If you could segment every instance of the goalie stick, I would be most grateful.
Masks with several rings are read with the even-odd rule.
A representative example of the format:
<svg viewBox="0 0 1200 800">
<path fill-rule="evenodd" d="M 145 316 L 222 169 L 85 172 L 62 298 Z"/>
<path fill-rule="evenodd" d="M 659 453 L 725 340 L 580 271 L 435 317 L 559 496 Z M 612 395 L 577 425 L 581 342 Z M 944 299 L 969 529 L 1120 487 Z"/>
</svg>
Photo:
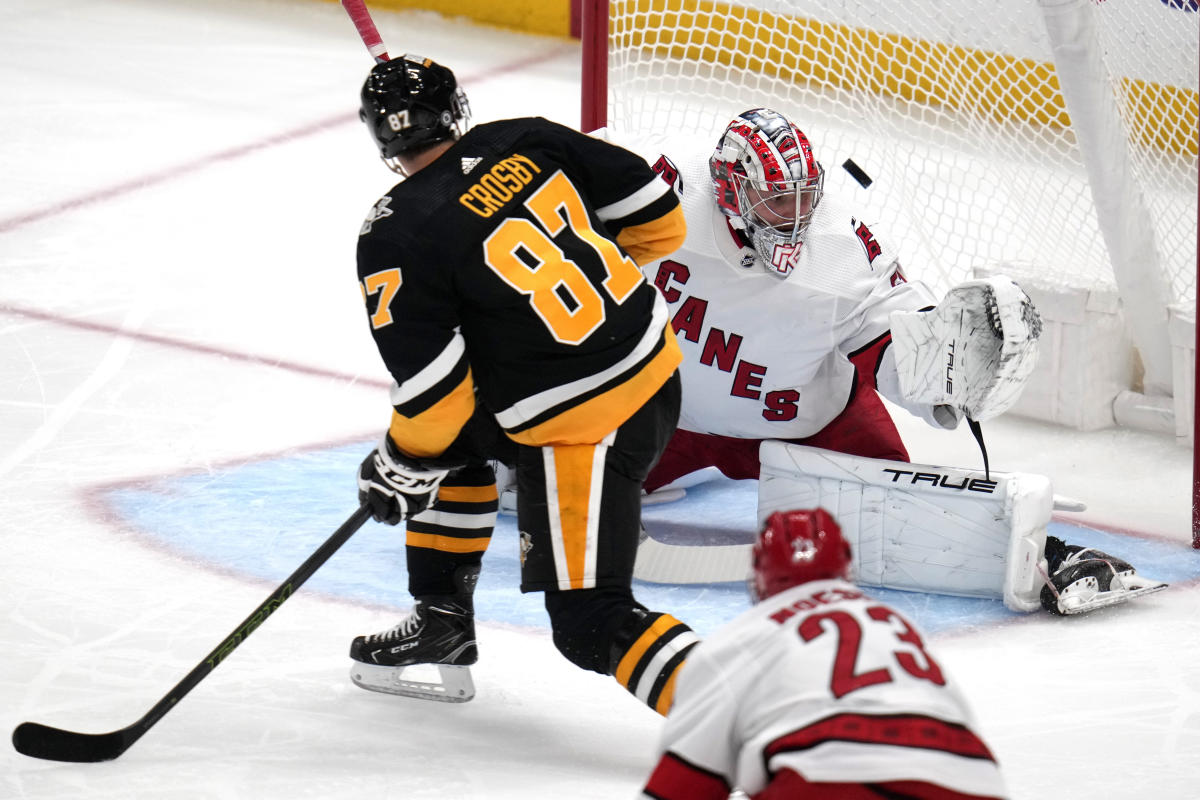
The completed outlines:
<svg viewBox="0 0 1200 800">
<path fill-rule="evenodd" d="M 79 733 L 32 722 L 24 722 L 14 729 L 12 739 L 15 749 L 26 756 L 57 761 L 90 763 L 115 759 L 124 753 L 226 658 L 285 601 L 359 529 L 372 516 L 369 508 L 365 506 L 359 508 L 262 603 L 207 656 L 140 719 L 125 728 L 102 734 Z"/>
<path fill-rule="evenodd" d="M 368 51 L 375 59 L 376 63 L 387 62 L 389 58 L 386 48 L 365 4 L 365 0 L 341 0 L 341 4 L 350 17 Z"/>
</svg>

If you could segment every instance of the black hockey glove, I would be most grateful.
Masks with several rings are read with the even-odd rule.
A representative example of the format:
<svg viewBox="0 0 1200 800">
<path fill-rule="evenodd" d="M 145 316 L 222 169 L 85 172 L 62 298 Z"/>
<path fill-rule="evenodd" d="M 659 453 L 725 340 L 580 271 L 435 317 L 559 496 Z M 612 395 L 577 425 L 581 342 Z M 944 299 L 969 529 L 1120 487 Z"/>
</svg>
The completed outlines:
<svg viewBox="0 0 1200 800">
<path fill-rule="evenodd" d="M 432 501 L 440 483 L 450 470 L 428 469 L 418 461 L 402 454 L 386 433 L 383 442 L 361 463 L 358 479 L 358 497 L 360 504 L 368 505 L 375 520 L 394 525 L 426 509 Z"/>
</svg>

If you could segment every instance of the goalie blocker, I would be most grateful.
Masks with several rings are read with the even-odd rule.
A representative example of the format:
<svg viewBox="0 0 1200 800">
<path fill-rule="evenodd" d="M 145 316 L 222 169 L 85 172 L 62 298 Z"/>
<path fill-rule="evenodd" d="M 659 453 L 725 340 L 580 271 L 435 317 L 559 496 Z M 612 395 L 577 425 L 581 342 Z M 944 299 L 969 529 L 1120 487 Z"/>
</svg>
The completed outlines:
<svg viewBox="0 0 1200 800">
<path fill-rule="evenodd" d="M 767 441 L 761 445 L 758 517 L 760 527 L 772 512 L 804 508 L 824 508 L 838 521 L 854 555 L 854 578 L 860 585 L 963 596 L 999 598 L 1013 611 L 1031 612 L 1044 607 L 1056 614 L 1080 614 L 1165 588 L 1166 584 L 1141 577 L 1128 563 L 1098 551 L 1067 545 L 1053 537 L 1053 563 L 1047 564 L 1047 528 L 1055 502 L 1049 478 L 1036 474 L 983 472 L 851 456 L 777 441 Z"/>
</svg>

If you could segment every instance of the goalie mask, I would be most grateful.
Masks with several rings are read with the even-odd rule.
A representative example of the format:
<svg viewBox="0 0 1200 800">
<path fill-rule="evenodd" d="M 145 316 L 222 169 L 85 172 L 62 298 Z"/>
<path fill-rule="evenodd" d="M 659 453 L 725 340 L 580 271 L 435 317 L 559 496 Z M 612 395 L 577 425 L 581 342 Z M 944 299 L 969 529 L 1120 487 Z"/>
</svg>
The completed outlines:
<svg viewBox="0 0 1200 800">
<path fill-rule="evenodd" d="M 395 157 L 446 140 L 458 140 L 469 127 L 470 114 L 466 96 L 459 87 L 452 71 L 426 58 L 407 54 L 398 58 L 380 63 L 373 67 L 362 88 L 360 118 L 368 127 L 379 149 L 381 157 L 392 170 L 404 174 Z"/>
<path fill-rule="evenodd" d="M 744 112 L 731 121 L 722 135 L 710 160 L 710 170 L 718 206 L 734 227 L 743 230 L 751 241 L 763 268 L 775 276 L 786 277 L 794 268 L 804 236 L 822 196 L 824 171 L 814 157 L 810 143 L 802 131 L 780 113 L 760 108 Z"/>
<path fill-rule="evenodd" d="M 816 580 L 836 578 L 849 580 L 852 561 L 850 546 L 843 537 L 840 528 L 829 513 L 822 509 L 774 512 L 768 518 L 764 529 L 752 547 L 752 574 L 750 580 L 750 593 L 756 603 L 794 586 Z"/>
</svg>

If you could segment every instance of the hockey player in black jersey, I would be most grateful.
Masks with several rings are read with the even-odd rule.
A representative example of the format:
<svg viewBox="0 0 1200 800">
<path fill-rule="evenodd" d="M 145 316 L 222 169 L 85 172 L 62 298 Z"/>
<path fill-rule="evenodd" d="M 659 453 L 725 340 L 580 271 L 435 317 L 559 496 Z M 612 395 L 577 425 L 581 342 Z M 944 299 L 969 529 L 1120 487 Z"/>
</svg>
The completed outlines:
<svg viewBox="0 0 1200 800">
<path fill-rule="evenodd" d="M 362 115 L 388 166 L 406 177 L 375 204 L 361 230 L 357 252 L 358 274 L 373 338 L 393 378 L 391 423 L 382 441 L 359 468 L 359 495 L 380 522 L 407 522 L 406 552 L 413 611 L 394 629 L 352 641 L 352 679 L 367 689 L 453 701 L 469 700 L 474 691 L 467 667 L 476 661 L 472 594 L 495 521 L 498 500 L 491 460 L 505 461 L 518 475 L 522 592 L 543 591 L 556 646 L 575 665 L 614 677 L 640 700 L 663 714 L 670 705 L 673 679 L 697 636 L 678 619 L 644 608 L 631 594 L 631 576 L 639 533 L 641 484 L 674 429 L 679 409 L 679 350 L 660 294 L 644 280 L 638 266 L 675 251 L 686 236 L 678 198 L 638 155 L 538 117 L 498 121 L 470 128 L 467 101 L 450 70 L 427 59 L 408 55 L 375 65 L 362 88 Z M 437 664 L 442 682 L 419 682 L 404 670 L 414 664 Z"/>
</svg>

